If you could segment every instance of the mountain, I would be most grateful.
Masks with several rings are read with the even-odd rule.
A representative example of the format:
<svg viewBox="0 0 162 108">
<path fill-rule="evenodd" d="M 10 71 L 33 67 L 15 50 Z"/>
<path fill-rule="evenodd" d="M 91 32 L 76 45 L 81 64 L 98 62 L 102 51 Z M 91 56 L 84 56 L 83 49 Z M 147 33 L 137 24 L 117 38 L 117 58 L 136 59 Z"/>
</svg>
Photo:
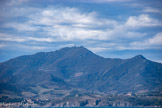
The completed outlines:
<svg viewBox="0 0 162 108">
<path fill-rule="evenodd" d="M 28 98 L 34 97 L 41 98 L 52 98 L 51 96 L 61 97 L 78 92 L 86 93 L 89 92 L 117 94 L 124 93 L 142 93 L 155 92 L 155 91 L 160 93 L 162 89 L 162 64 L 158 63 L 148 60 L 144 57 L 142 55 L 138 55 L 132 58 L 128 59 L 118 59 L 104 58 L 97 55 L 82 46 L 80 47 L 69 47 L 63 48 L 59 50 L 48 52 L 40 52 L 33 55 L 26 55 L 14 58 L 5 62 L 0 63 L 0 93 L 4 95 L 9 93 L 13 95 Z"/>
</svg>

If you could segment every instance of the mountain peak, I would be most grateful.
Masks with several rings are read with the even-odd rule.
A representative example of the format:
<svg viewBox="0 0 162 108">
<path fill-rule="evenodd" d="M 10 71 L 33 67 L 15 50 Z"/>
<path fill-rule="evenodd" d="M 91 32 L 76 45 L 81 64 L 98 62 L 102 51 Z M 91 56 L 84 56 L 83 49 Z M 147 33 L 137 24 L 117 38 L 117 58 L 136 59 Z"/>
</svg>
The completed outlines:
<svg viewBox="0 0 162 108">
<path fill-rule="evenodd" d="M 74 51 L 81 51 L 92 52 L 90 51 L 86 48 L 83 46 L 73 46 L 71 47 L 66 47 L 59 50 L 57 51 L 71 51 L 69 52 Z"/>
<path fill-rule="evenodd" d="M 147 59 L 142 55 L 137 55 L 134 57 L 132 58 L 139 59 Z"/>
<path fill-rule="evenodd" d="M 75 46 L 77 45 L 70 47 L 65 47 L 60 49 L 60 50 L 65 49 L 87 49 L 83 46 Z"/>
<path fill-rule="evenodd" d="M 69 58 L 70 57 L 75 58 L 73 57 L 84 56 L 82 55 L 87 56 L 91 56 L 89 55 L 93 56 L 92 55 L 94 56 L 95 54 L 91 52 L 91 51 L 86 48 L 82 46 L 74 46 L 70 47 L 67 47 L 57 50 L 53 52 L 55 56 L 59 57 L 63 57 L 64 59 L 64 57 Z"/>
<path fill-rule="evenodd" d="M 68 48 L 72 48 L 83 49 L 88 49 L 83 46 L 72 46 L 74 47 L 70 47 Z"/>
</svg>

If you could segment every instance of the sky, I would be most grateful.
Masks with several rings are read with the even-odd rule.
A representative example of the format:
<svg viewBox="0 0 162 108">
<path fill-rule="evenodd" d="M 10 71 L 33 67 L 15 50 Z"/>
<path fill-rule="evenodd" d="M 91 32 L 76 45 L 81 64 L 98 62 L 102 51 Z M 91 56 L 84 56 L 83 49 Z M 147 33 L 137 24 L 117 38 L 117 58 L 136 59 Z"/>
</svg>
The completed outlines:
<svg viewBox="0 0 162 108">
<path fill-rule="evenodd" d="M 133 57 L 140 54 L 150 60 L 162 63 L 162 0 L 0 0 L 0 62 L 3 62 L 12 58 L 23 55 L 28 55 L 33 54 L 39 52 L 43 52 L 54 51 L 64 47 L 83 46 L 95 53 L 106 58 L 120 58 L 125 59 Z"/>
</svg>

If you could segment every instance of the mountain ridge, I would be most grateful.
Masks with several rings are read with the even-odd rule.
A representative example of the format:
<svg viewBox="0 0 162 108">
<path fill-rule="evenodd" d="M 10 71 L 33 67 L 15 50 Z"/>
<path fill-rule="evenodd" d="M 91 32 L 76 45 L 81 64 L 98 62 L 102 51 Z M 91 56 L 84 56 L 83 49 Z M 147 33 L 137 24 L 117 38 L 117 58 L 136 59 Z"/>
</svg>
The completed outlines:
<svg viewBox="0 0 162 108">
<path fill-rule="evenodd" d="M 71 49 L 79 48 L 86 49 L 88 51 L 89 51 L 94 54 L 102 58 L 107 59 L 116 59 L 125 60 L 135 58 L 140 58 L 147 59 L 141 54 L 139 54 L 134 56 L 130 58 L 120 59 L 122 58 L 116 58 L 106 57 L 106 58 L 96 54 L 83 46 L 76 46 L 72 47 L 66 47 L 59 49 L 58 49 L 54 51 L 41 52 L 33 53 L 35 54 L 24 55 L 18 56 L 2 62 L 0 62 L 0 64 L 11 60 L 17 58 L 22 57 L 31 56 L 39 54 L 50 54 L 64 50 Z M 149 60 L 150 61 L 158 63 L 162 64 L 160 62 Z"/>
<path fill-rule="evenodd" d="M 31 55 L 20 56 L 2 63 L 0 63 L 0 83 L 13 86 L 19 90 L 20 88 L 19 94 L 23 95 L 23 91 L 34 93 L 38 93 L 37 89 L 41 87 L 45 89 L 56 90 L 56 89 L 67 90 L 72 90 L 77 89 L 75 90 L 91 91 L 107 93 L 130 93 L 128 92 L 137 93 L 143 93 L 155 91 L 161 91 L 162 83 L 162 64 L 150 61 L 141 55 L 136 56 L 128 59 L 117 59 L 105 58 L 97 55 L 82 46 L 80 47 L 69 47 L 63 48 L 59 50 L 48 52 L 41 52 Z M 0 92 L 6 92 L 6 88 L 1 87 Z"/>
</svg>

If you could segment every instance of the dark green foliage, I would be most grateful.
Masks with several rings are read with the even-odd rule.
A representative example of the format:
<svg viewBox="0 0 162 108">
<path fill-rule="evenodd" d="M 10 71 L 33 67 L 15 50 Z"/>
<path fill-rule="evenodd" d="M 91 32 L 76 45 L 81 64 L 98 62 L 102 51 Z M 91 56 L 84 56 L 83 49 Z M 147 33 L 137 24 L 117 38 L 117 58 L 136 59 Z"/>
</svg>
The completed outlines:
<svg viewBox="0 0 162 108">
<path fill-rule="evenodd" d="M 100 100 L 96 100 L 95 104 L 96 102 L 96 106 L 97 105 L 102 101 Z"/>
<path fill-rule="evenodd" d="M 7 96 L 3 96 L 0 98 L 0 102 L 12 103 L 23 102 L 25 100 L 22 98 L 10 98 Z"/>
<path fill-rule="evenodd" d="M 80 104 L 81 107 L 86 106 L 88 104 L 88 100 L 84 100 L 86 101 L 81 101 Z"/>
</svg>

